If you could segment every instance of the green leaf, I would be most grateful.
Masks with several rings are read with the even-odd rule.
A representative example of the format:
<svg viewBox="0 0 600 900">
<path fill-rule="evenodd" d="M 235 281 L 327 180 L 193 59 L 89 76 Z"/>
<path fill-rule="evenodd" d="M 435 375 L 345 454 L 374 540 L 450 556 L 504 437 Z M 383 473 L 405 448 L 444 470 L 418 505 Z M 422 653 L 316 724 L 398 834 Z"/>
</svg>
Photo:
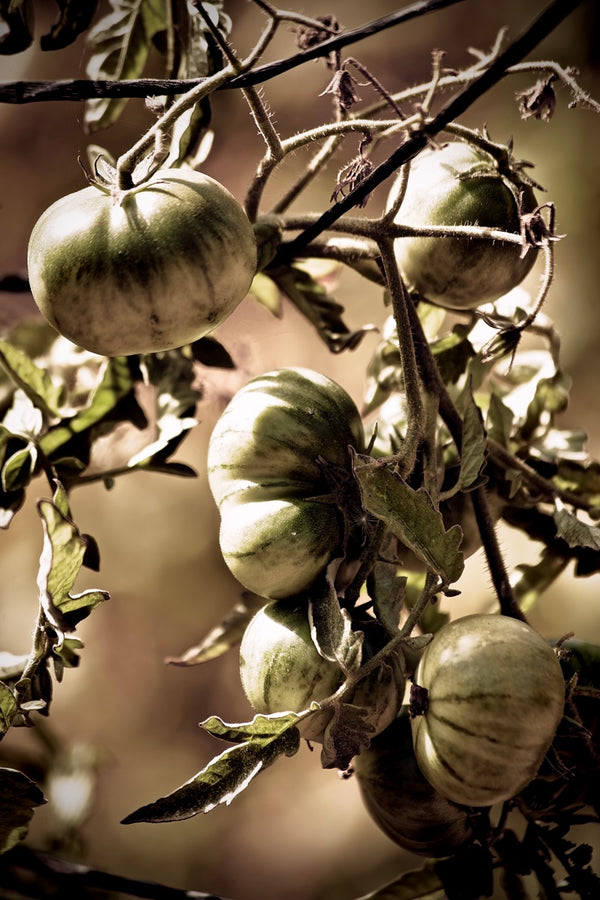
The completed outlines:
<svg viewBox="0 0 600 900">
<path fill-rule="evenodd" d="M 41 432 L 43 428 L 43 416 L 41 411 L 22 389 L 18 389 L 13 393 L 12 404 L 8 410 L 0 427 L 0 440 L 3 444 L 12 437 L 17 437 L 27 440 L 34 440 Z"/>
<path fill-rule="evenodd" d="M 88 40 L 93 52 L 86 66 L 88 76 L 95 80 L 114 80 L 135 79 L 142 75 L 154 36 L 167 28 L 165 3 L 160 0 L 111 0 L 112 10 L 99 21 L 89 33 Z M 127 98 L 105 98 L 90 101 L 86 104 L 85 121 L 88 131 L 94 132 L 113 124 L 118 118 L 127 102 Z"/>
<path fill-rule="evenodd" d="M 46 801 L 42 792 L 35 783 L 20 771 L 10 768 L 0 768 L 0 796 L 2 800 L 0 807 L 0 854 L 9 850 L 25 838 L 35 807 L 43 805 Z"/>
<path fill-rule="evenodd" d="M 29 483 L 34 471 L 37 458 L 37 452 L 36 447 L 32 444 L 30 444 L 12 454 L 5 462 L 2 468 L 1 477 L 1 483 L 3 492 L 10 494 L 25 488 Z"/>
<path fill-rule="evenodd" d="M 93 18 L 98 4 L 98 0 L 88 0 L 84 3 L 79 0 L 56 0 L 60 10 L 60 16 L 49 32 L 41 37 L 40 41 L 41 49 L 47 51 L 62 49 L 74 42 L 76 38 L 90 27 Z"/>
<path fill-rule="evenodd" d="M 486 429 L 490 438 L 492 438 L 505 447 L 508 446 L 513 424 L 514 415 L 511 409 L 505 405 L 496 393 L 492 393 L 490 396 L 486 420 Z"/>
<path fill-rule="evenodd" d="M 18 705 L 12 690 L 4 683 L 0 681 L 0 738 L 7 732 L 11 725 L 12 721 L 18 710 Z"/>
<path fill-rule="evenodd" d="M 234 646 L 238 645 L 251 618 L 265 603 L 265 599 L 254 594 L 246 594 L 241 602 L 237 603 L 219 625 L 209 631 L 207 635 L 196 645 L 188 649 L 180 656 L 167 658 L 167 663 L 179 666 L 191 666 L 206 662 L 222 655 Z"/>
<path fill-rule="evenodd" d="M 457 524 L 446 531 L 441 514 L 435 508 L 428 494 L 424 489 L 414 490 L 399 476 L 386 467 L 369 462 L 356 465 L 355 473 L 361 488 L 365 508 L 384 523 L 400 541 L 411 549 L 426 566 L 442 578 L 445 586 L 458 580 L 464 568 L 463 556 L 459 548 L 463 533 Z"/>
<path fill-rule="evenodd" d="M 356 348 L 367 333 L 378 329 L 373 325 L 366 325 L 352 333 L 343 320 L 344 307 L 333 299 L 324 287 L 307 271 L 297 266 L 287 266 L 268 270 L 268 274 L 281 290 L 298 310 L 315 328 L 319 336 L 333 353 Z"/>
<path fill-rule="evenodd" d="M 600 528 L 582 521 L 575 515 L 562 508 L 557 505 L 553 515 L 557 530 L 557 536 L 561 538 L 567 542 L 568 546 L 572 548 L 577 547 L 589 548 L 596 551 L 600 550 Z"/>
<path fill-rule="evenodd" d="M 4 27 L 0 28 L 0 54 L 5 55 L 17 54 L 27 49 L 31 44 L 33 40 L 34 8 L 32 0 L 1 0 L 0 5 L 0 22 Z"/>
<path fill-rule="evenodd" d="M 66 445 L 76 437 L 103 423 L 126 420 L 142 427 L 147 424 L 143 413 L 133 395 L 134 386 L 139 377 L 136 365 L 130 357 L 113 357 L 107 360 L 100 371 L 99 381 L 86 406 L 69 419 L 65 419 L 47 431 L 39 441 L 40 448 L 48 458 L 56 457 L 60 450 L 63 454 Z M 130 396 L 134 404 L 127 409 L 120 409 L 119 405 Z"/>
<path fill-rule="evenodd" d="M 212 759 L 206 767 L 189 781 L 170 794 L 140 808 L 123 819 L 122 825 L 143 822 L 160 822 L 177 821 L 208 812 L 220 804 L 228 805 L 261 772 L 276 761 L 281 755 L 293 756 L 299 748 L 300 736 L 298 729 L 284 718 L 280 721 L 280 728 L 276 733 L 254 738 L 246 742 L 227 749 Z"/>
<path fill-rule="evenodd" d="M 360 898 L 360 900 L 445 900 L 446 895 L 440 878 L 430 866 L 426 864 L 422 869 L 406 872 L 397 879 L 371 893 Z"/>
<path fill-rule="evenodd" d="M 583 464 L 570 459 L 559 459 L 558 464 L 558 470 L 552 480 L 563 490 L 570 490 L 586 498 L 591 505 L 596 506 L 600 505 L 600 462 L 592 460 Z"/>
<path fill-rule="evenodd" d="M 48 373 L 37 366 L 25 351 L 4 340 L 0 340 L 0 365 L 7 373 L 16 386 L 22 390 L 33 404 L 49 417 L 57 417 L 61 399 L 62 387 L 53 383 Z"/>
<path fill-rule="evenodd" d="M 78 651 L 83 648 L 83 643 L 77 638 L 65 638 L 60 646 L 53 648 L 53 655 L 52 659 L 54 666 L 54 672 L 57 682 L 61 682 L 63 678 L 65 668 L 77 668 L 79 664 L 80 659 Z"/>
<path fill-rule="evenodd" d="M 204 336 L 190 345 L 193 359 L 205 366 L 227 369 L 235 369 L 236 365 L 231 356 L 224 346 L 214 338 L 209 336 Z"/>
<path fill-rule="evenodd" d="M 308 610 L 312 638 L 321 656 L 333 662 L 337 662 L 346 676 L 358 669 L 361 663 L 364 633 L 353 631 L 348 611 L 341 609 L 332 580 L 328 577 L 322 579 L 311 588 Z"/>
<path fill-rule="evenodd" d="M 441 377 L 445 384 L 455 384 L 466 370 L 469 361 L 474 355 L 474 349 L 468 339 L 456 333 L 452 333 L 436 341 L 430 346 L 436 360 Z"/>
<path fill-rule="evenodd" d="M 293 712 L 285 712 L 266 715 L 258 714 L 248 723 L 225 723 L 219 716 L 212 716 L 200 723 L 200 727 L 212 735 L 226 741 L 234 743 L 242 743 L 254 740 L 268 740 L 279 735 L 286 729 L 296 725 L 300 718 L 298 714 Z"/>
<path fill-rule="evenodd" d="M 99 590 L 87 590 L 78 594 L 70 593 L 83 562 L 87 545 L 86 539 L 79 531 L 73 521 L 62 513 L 56 503 L 47 499 L 38 500 L 37 507 L 43 525 L 44 539 L 38 574 L 38 586 L 41 604 L 48 619 L 60 636 L 73 631 L 76 624 L 87 616 L 100 603 L 109 599 L 109 593 Z"/>
<path fill-rule="evenodd" d="M 476 483 L 485 464 L 486 456 L 486 434 L 481 413 L 473 397 L 471 386 L 471 380 L 469 379 L 461 396 L 460 406 L 463 416 L 463 436 L 460 467 L 459 484 L 462 489 L 468 489 Z"/>
<path fill-rule="evenodd" d="M 535 564 L 522 564 L 516 566 L 516 571 L 520 573 L 517 578 L 511 580 L 514 595 L 521 609 L 526 614 L 531 611 L 541 596 L 550 586 L 565 570 L 569 563 L 569 558 L 557 553 L 550 547 L 545 547 L 542 552 L 539 561 Z"/>
<path fill-rule="evenodd" d="M 180 13 L 175 24 L 175 35 L 178 45 L 179 62 L 176 77 L 189 79 L 207 77 L 222 68 L 223 62 L 221 50 L 198 10 L 188 4 L 179 6 Z M 174 126 L 165 167 L 187 164 L 195 168 L 204 162 L 211 150 L 214 136 L 209 129 L 211 118 L 210 97 L 205 97 L 180 116 Z M 208 13 L 215 27 L 220 31 L 223 38 L 227 38 L 231 30 L 231 19 L 222 9 L 222 2 L 212 4 L 203 3 L 204 11 Z"/>
<path fill-rule="evenodd" d="M 277 318 L 281 318 L 283 314 L 282 305 L 282 297 L 281 292 L 277 284 L 270 277 L 259 271 L 254 277 L 249 291 L 259 303 Z"/>
<path fill-rule="evenodd" d="M 374 706 L 369 708 L 338 701 L 333 708 L 333 714 L 325 728 L 323 736 L 323 744 L 320 759 L 322 768 L 335 768 L 343 771 L 348 768 L 353 758 L 368 744 L 374 732 L 372 722 L 376 722 L 381 711 Z"/>
<path fill-rule="evenodd" d="M 27 494 L 23 488 L 18 490 L 9 492 L 0 491 L 0 528 L 4 529 L 8 528 L 14 516 L 23 505 Z"/>
<path fill-rule="evenodd" d="M 378 560 L 374 565 L 367 582 L 369 596 L 373 601 L 373 607 L 377 619 L 391 636 L 397 632 L 400 613 L 405 597 L 407 577 L 398 575 L 398 566 L 394 563 L 390 563 Z"/>
<path fill-rule="evenodd" d="M 128 467 L 143 467 L 164 470 L 163 463 L 177 448 L 188 432 L 199 423 L 194 416 L 197 402 L 201 398 L 201 394 L 195 386 L 195 373 L 192 359 L 179 349 L 145 357 L 142 365 L 146 382 L 154 387 L 156 399 L 157 413 L 156 427 L 157 435 L 155 440 L 129 459 Z M 188 468 L 184 471 L 179 470 L 176 474 L 194 475 L 194 471 Z"/>
</svg>

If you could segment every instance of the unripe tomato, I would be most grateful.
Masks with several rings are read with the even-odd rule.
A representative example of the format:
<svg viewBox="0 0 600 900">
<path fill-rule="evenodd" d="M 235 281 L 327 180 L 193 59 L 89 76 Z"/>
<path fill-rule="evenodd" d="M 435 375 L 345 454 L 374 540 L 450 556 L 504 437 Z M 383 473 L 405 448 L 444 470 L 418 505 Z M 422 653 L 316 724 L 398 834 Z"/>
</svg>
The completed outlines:
<svg viewBox="0 0 600 900">
<path fill-rule="evenodd" d="M 240 677 L 245 694 L 256 711 L 265 714 L 289 711 L 299 712 L 335 693 L 346 678 L 340 666 L 320 654 L 311 634 L 307 595 L 275 601 L 266 605 L 256 613 L 245 630 L 240 646 Z M 378 670 L 358 682 L 350 695 L 344 697 L 345 702 L 371 709 L 370 725 L 374 735 L 386 728 L 396 716 L 404 694 L 404 681 L 399 662 L 391 660 L 390 677 L 382 681 Z M 363 631 L 364 637 L 362 662 L 367 660 L 386 643 L 380 625 L 373 621 L 357 623 L 355 630 Z M 322 741 L 323 733 L 333 714 L 333 710 L 329 709 L 315 715 L 301 726 L 302 737 L 314 741 Z"/>
<path fill-rule="evenodd" d="M 308 708 L 312 701 L 322 700 L 335 692 L 343 680 L 343 673 L 338 664 L 321 656 L 311 636 L 306 601 L 285 599 L 266 605 L 256 613 L 245 630 L 240 646 L 240 677 L 245 694 L 256 711 L 266 714 L 287 711 L 298 712 Z"/>
<path fill-rule="evenodd" d="M 550 745 L 563 714 L 565 683 L 560 664 L 552 648 L 536 631 L 521 621 L 504 615 L 468 615 L 442 627 L 425 649 L 414 676 L 414 684 L 426 690 L 424 709 L 419 708 L 419 691 L 414 692 L 411 704 L 413 738 L 417 762 L 424 775 L 437 791 L 454 802 L 470 806 L 488 806 L 515 796 L 535 776 Z"/>
<path fill-rule="evenodd" d="M 178 347 L 204 337 L 227 318 L 247 293 L 256 270 L 256 245 L 253 229 L 241 206 L 223 185 L 207 176 L 190 169 L 158 170 L 149 180 L 129 190 L 109 192 L 93 185 L 59 199 L 44 212 L 33 228 L 28 247 L 29 280 L 34 300 L 45 317 L 63 336 L 89 351 L 109 356 L 156 352 Z"/>
<path fill-rule="evenodd" d="M 270 600 L 290 596 L 307 589 L 341 548 L 345 532 L 344 518 L 333 496 L 335 484 L 328 476 L 341 482 L 350 478 L 350 446 L 362 451 L 364 443 L 363 425 L 354 402 L 342 387 L 323 375 L 304 368 L 282 368 L 255 378 L 237 392 L 217 422 L 210 439 L 208 453 L 208 478 L 210 487 L 221 514 L 220 545 L 225 562 L 236 577 L 246 588 Z"/>
<path fill-rule="evenodd" d="M 354 759 L 353 764 L 365 807 L 375 822 L 388 837 L 404 849 L 430 857 L 443 857 L 453 853 L 471 838 L 472 832 L 470 817 L 466 809 L 453 803 L 438 793 L 424 777 L 418 767 L 414 754 L 408 710 L 405 706 L 399 716 Z"/>
<path fill-rule="evenodd" d="M 412 227 L 474 225 L 520 234 L 519 193 L 523 212 L 530 212 L 538 205 L 532 188 L 520 181 L 516 173 L 501 174 L 494 158 L 483 150 L 461 141 L 453 141 L 437 149 L 426 149 L 412 162 L 405 195 L 395 221 Z M 395 242 L 395 252 L 398 265 L 409 289 L 419 292 L 428 301 L 447 308 L 470 309 L 495 300 L 519 284 L 533 267 L 538 249 L 530 247 L 521 257 L 521 245 L 466 237 L 399 237 Z M 395 185 L 390 196 L 390 205 L 397 189 Z"/>
</svg>

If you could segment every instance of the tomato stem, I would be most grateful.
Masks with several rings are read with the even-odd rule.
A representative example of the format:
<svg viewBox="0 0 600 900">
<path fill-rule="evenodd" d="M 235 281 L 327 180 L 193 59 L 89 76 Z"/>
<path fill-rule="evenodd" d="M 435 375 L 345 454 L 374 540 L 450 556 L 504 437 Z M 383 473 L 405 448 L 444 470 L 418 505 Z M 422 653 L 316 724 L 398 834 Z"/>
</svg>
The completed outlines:
<svg viewBox="0 0 600 900">
<path fill-rule="evenodd" d="M 469 493 L 493 583 L 499 602 L 501 613 L 521 620 L 527 621 L 515 597 L 503 559 L 484 487 L 479 487 Z M 441 417 L 449 430 L 458 452 L 462 454 L 462 420 L 441 378 L 414 305 L 408 304 L 408 311 L 419 354 L 419 362 L 426 390 L 438 396 Z"/>
</svg>

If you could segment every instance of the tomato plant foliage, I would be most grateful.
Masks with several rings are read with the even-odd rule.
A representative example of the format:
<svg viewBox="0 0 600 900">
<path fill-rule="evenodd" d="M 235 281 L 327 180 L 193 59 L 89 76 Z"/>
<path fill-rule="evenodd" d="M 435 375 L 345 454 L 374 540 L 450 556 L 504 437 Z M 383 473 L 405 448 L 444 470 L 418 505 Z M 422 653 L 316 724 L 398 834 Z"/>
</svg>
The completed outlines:
<svg viewBox="0 0 600 900">
<path fill-rule="evenodd" d="M 493 120 L 470 128 L 460 119 L 492 86 L 509 91 L 513 75 L 527 75 L 533 84 L 517 94 L 513 115 L 549 122 L 566 89 L 574 116 L 600 110 L 567 61 L 530 61 L 528 55 L 579 4 L 555 0 L 512 42 L 503 31 L 464 68 L 446 68 L 437 50 L 425 81 L 374 73 L 359 60 L 361 41 L 462 0 L 425 0 L 349 30 L 333 16 L 278 9 L 257 0 L 243 8 L 261 35 L 245 57 L 237 47 L 240 4 L 112 0 L 109 6 L 60 2 L 56 23 L 40 36 L 31 0 L 0 5 L 0 54 L 17 54 L 34 44 L 56 52 L 83 37 L 88 77 L 74 82 L 0 84 L 2 102 L 85 101 L 84 127 L 94 135 L 120 123 L 127 105 L 147 100 L 153 124 L 117 156 L 93 143 L 88 150 L 87 185 L 40 210 L 29 242 L 28 277 L 0 272 L 2 291 L 30 291 L 43 315 L 8 323 L 0 336 L 0 527 L 8 530 L 31 496 L 39 524 L 38 603 L 30 651 L 20 655 L 0 646 L 0 739 L 22 727 L 42 733 L 64 672 L 86 662 L 78 625 L 111 598 L 104 588 L 76 589 L 82 570 L 100 573 L 100 546 L 78 523 L 73 497 L 93 482 L 106 486 L 139 471 L 194 479 L 198 471 L 178 457 L 190 432 L 205 428 L 207 452 L 202 462 L 220 522 L 219 547 L 238 600 L 212 628 L 167 662 L 187 668 L 239 653 L 240 684 L 254 710 L 248 721 L 228 722 L 215 711 L 200 724 L 207 737 L 227 744 L 182 785 L 126 814 L 122 824 L 174 822 L 229 805 L 276 761 L 318 744 L 320 765 L 358 781 L 365 811 L 393 843 L 426 859 L 368 897 L 524 897 L 599 896 L 597 861 L 575 826 L 597 827 L 600 817 L 598 742 L 600 649 L 578 634 L 559 636 L 540 635 L 527 621 L 563 572 L 580 579 L 600 574 L 600 461 L 590 452 L 585 427 L 563 427 L 571 384 L 561 359 L 560 336 L 547 311 L 560 261 L 551 184 L 538 185 L 535 168 L 510 141 L 496 141 Z M 73 842 L 93 805 L 92 762 L 75 746 L 60 750 L 41 773 L 11 757 L 10 742 L 0 769 L 0 881 L 15 897 L 30 896 L 27 877 L 47 879 L 55 895 L 75 877 L 94 890 L 93 876 L 64 862 L 54 869 L 29 841 L 28 828 L 38 806 L 61 802 L 58 773 L 78 790 L 67 814 Z M 248 373 L 219 330 L 239 304 L 285 320 L 291 305 L 320 349 L 349 361 L 344 385 L 304 364 Z M 213 110 L 235 91 L 244 96 L 265 149 L 240 155 L 245 197 L 199 171 L 220 152 Z M 332 110 L 324 121 L 282 134 L 267 103 L 269 81 L 316 60 Z M 477 614 L 464 616 L 457 602 L 467 559 L 477 552 L 486 560 L 492 584 Z M 223 410 L 211 428 L 198 415 L 206 378 L 218 386 Z M 347 278 L 368 296 L 369 321 L 357 322 L 342 293 Z M 508 527 L 529 551 L 509 565 L 498 534 Z M 322 208 L 300 212 L 308 188 L 324 190 Z M 285 59 L 268 57 L 275 33 L 289 43 Z M 368 359 L 356 397 L 356 349 Z M 142 896 L 144 888 L 122 879 L 115 889 Z M 306 155 L 301 171 L 283 164 Z M 146 78 L 159 59 L 162 78 Z"/>
</svg>

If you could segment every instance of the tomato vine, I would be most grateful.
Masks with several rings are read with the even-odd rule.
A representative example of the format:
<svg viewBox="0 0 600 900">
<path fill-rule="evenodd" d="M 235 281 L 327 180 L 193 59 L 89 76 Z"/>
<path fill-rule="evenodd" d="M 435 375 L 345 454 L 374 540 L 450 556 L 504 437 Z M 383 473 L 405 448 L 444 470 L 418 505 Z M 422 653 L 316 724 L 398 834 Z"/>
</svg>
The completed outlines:
<svg viewBox="0 0 600 900">
<path fill-rule="evenodd" d="M 116 156 L 94 144 L 88 150 L 89 187 L 58 202 L 67 215 L 51 228 L 57 205 L 45 212 L 30 236 L 29 275 L 1 274 L 0 290 L 31 295 L 46 318 L 6 328 L 0 339 L 0 526 L 8 528 L 42 480 L 46 494 L 34 504 L 42 531 L 36 621 L 28 654 L 0 653 L 0 738 L 26 725 L 48 743 L 49 763 L 38 779 L 7 752 L 0 770 L 0 881 L 17 897 L 27 895 L 20 869 L 30 870 L 43 886 L 167 897 L 171 891 L 65 864 L 61 872 L 26 837 L 35 810 L 55 794 L 61 756 L 45 723 L 52 710 L 54 685 L 85 656 L 77 627 L 110 596 L 104 589 L 74 590 L 82 569 L 100 571 L 98 543 L 75 522 L 73 494 L 90 483 L 112 484 L 132 472 L 196 476 L 175 454 L 200 422 L 204 375 L 237 370 L 218 328 L 243 299 L 281 317 L 291 303 L 324 348 L 340 356 L 372 342 L 361 408 L 340 385 L 312 370 L 289 366 L 243 379 L 212 431 L 204 464 L 220 517 L 219 546 L 239 599 L 218 625 L 169 663 L 186 667 L 209 663 L 242 645 L 242 683 L 255 716 L 232 724 L 213 713 L 201 723 L 204 734 L 229 744 L 184 784 L 126 814 L 123 824 L 176 822 L 229 804 L 279 759 L 320 744 L 320 765 L 358 779 L 369 812 L 389 838 L 429 859 L 369 897 L 523 897 L 530 879 L 546 897 L 595 896 L 600 885 L 591 848 L 571 838 L 578 824 L 599 824 L 597 741 L 600 649 L 569 634 L 548 643 L 527 623 L 548 588 L 572 565 L 576 579 L 600 573 L 600 462 L 587 451 L 587 434 L 560 426 L 571 386 L 562 366 L 559 334 L 546 312 L 558 268 L 556 211 L 512 146 L 460 121 L 490 89 L 529 73 L 537 82 L 514 96 L 517 115 L 553 123 L 559 85 L 569 91 L 572 105 L 600 112 L 571 65 L 525 58 L 581 4 L 554 0 L 512 41 L 501 29 L 488 52 L 470 49 L 473 62 L 456 70 L 433 48 L 428 80 L 399 88 L 362 63 L 355 44 L 461 1 L 422 0 L 355 29 L 345 29 L 333 15 L 311 15 L 252 0 L 259 35 L 248 52 L 236 48 L 235 18 L 224 3 L 111 0 L 111 11 L 81 16 L 67 3 L 41 47 L 59 50 L 86 34 L 89 78 L 53 83 L 19 81 L 0 85 L 0 103 L 85 100 L 85 128 L 94 133 L 120 121 L 127 98 L 145 98 L 155 121 Z M 215 153 L 212 112 L 226 91 L 239 90 L 265 149 L 249 168 L 239 204 L 223 185 L 196 172 Z M 322 95 L 332 101 L 328 120 L 282 134 L 265 98 L 268 82 L 315 59 L 324 66 Z M 480 616 L 460 618 L 453 610 L 468 556 L 481 550 L 494 587 Z M 0 53 L 19 53 L 33 41 L 32 1 L 0 9 Z M 348 275 L 375 297 L 373 321 L 351 327 L 331 284 Z M 65 846 L 87 819 L 97 761 L 73 754 L 72 770 L 84 783 Z M 502 522 L 541 547 L 537 563 L 507 564 L 498 532 Z M 440 163 L 439 204 L 428 205 L 431 172 L 412 202 L 422 164 Z M 408 828 L 398 812 L 411 793 L 408 786 L 393 800 L 394 784 L 410 777 L 420 812 Z M 431 274 L 443 261 L 461 276 L 448 303 Z M 330 190 L 317 211 L 298 211 L 296 203 L 325 182 Z M 286 28 L 296 35 L 286 58 L 264 61 Z M 464 634 L 450 656 L 464 662 L 449 687 L 447 634 Z M 165 79 L 143 78 L 152 48 L 163 58 Z M 533 263 L 543 270 L 533 297 L 522 285 Z M 101 212 L 86 226 L 79 199 L 101 204 Z M 187 302 L 193 322 L 180 331 L 175 320 Z M 287 177 L 289 159 L 305 153 L 308 162 Z M 373 211 L 390 176 L 395 179 L 381 212 Z M 472 266 L 480 250 L 491 288 Z M 123 434 L 136 448 L 119 458 Z M 268 647 L 270 616 L 279 626 Z M 108 343 L 95 337 L 111 327 Z"/>
</svg>

